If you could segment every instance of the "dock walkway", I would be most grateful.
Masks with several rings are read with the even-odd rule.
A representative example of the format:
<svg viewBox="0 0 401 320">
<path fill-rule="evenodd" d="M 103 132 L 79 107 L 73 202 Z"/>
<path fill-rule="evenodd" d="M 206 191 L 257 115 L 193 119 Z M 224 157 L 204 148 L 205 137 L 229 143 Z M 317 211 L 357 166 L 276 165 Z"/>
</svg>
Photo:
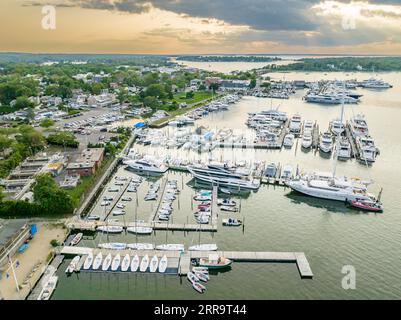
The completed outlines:
<svg viewBox="0 0 401 320">
<path fill-rule="evenodd" d="M 308 261 L 304 253 L 302 252 L 269 252 L 247 251 L 187 251 L 183 253 L 176 251 L 146 250 L 142 251 L 128 250 L 112 250 L 77 247 L 70 247 L 66 246 L 61 249 L 61 254 L 78 255 L 83 255 L 91 253 L 95 255 L 101 251 L 103 256 L 105 256 L 110 253 L 113 255 L 120 254 L 121 256 L 128 254 L 131 256 L 137 255 L 141 257 L 148 255 L 149 257 L 156 256 L 160 258 L 166 255 L 168 259 L 173 258 L 178 259 L 178 273 L 181 275 L 186 275 L 190 269 L 191 259 L 207 258 L 212 254 L 216 254 L 234 261 L 235 262 L 249 262 L 272 263 L 296 263 L 301 278 L 313 278 L 313 274 Z"/>
</svg>

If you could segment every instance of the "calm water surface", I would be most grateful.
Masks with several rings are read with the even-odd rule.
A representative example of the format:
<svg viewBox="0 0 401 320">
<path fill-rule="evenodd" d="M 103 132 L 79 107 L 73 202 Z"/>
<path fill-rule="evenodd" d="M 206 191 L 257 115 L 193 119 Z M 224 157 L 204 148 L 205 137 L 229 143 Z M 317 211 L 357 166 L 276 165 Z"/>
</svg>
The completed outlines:
<svg viewBox="0 0 401 320">
<path fill-rule="evenodd" d="M 384 91 L 359 90 L 363 95 L 360 105 L 346 106 L 346 119 L 359 112 L 365 114 L 372 134 L 381 152 L 375 164 L 369 168 L 354 161 L 338 162 L 337 173 L 374 180 L 371 191 L 376 193 L 383 187 L 383 200 L 385 207 L 384 214 L 370 214 L 348 209 L 342 203 L 308 198 L 281 187 L 262 186 L 259 191 L 241 200 L 242 211 L 236 215 L 245 218 L 245 229 L 225 228 L 220 225 L 217 234 L 201 233 L 201 243 L 217 243 L 220 250 L 291 251 L 304 251 L 315 275 L 313 280 L 301 280 L 295 264 L 234 263 L 231 271 L 212 275 L 205 294 L 199 295 L 191 288 L 186 279 L 181 280 L 176 276 L 120 274 L 93 274 L 83 273 L 67 278 L 64 273 L 68 260 L 59 269 L 59 283 L 53 299 L 319 299 L 401 299 L 401 212 L 401 172 L 400 168 L 401 156 L 401 73 L 385 73 L 378 76 L 393 84 L 394 88 Z M 322 130 L 327 128 L 330 120 L 339 116 L 341 106 L 328 106 L 304 103 L 301 99 L 304 92 L 300 91 L 288 100 L 273 100 L 245 96 L 238 104 L 231 106 L 229 111 L 213 114 L 197 122 L 197 125 L 222 128 L 229 127 L 250 137 L 252 133 L 244 124 L 248 112 L 256 112 L 277 105 L 289 114 L 300 113 L 303 119 L 317 120 Z M 243 159 L 249 161 L 261 160 L 299 165 L 303 171 L 314 170 L 332 171 L 332 161 L 312 152 L 306 153 L 294 147 L 290 150 L 274 151 L 232 150 L 214 150 L 211 156 L 217 159 Z M 183 190 L 176 202 L 173 216 L 174 222 L 193 222 L 194 207 L 190 200 L 195 191 L 186 184 L 191 178 L 189 174 L 169 173 L 168 177 L 177 179 Z M 198 234 L 192 233 L 184 236 L 182 232 L 158 232 L 154 235 L 140 238 L 142 242 L 166 243 L 184 243 L 188 245 L 199 242 Z M 126 220 L 132 221 L 136 214 L 138 218 L 147 220 L 153 204 L 142 201 L 150 183 L 144 182 L 138 190 L 138 208 L 135 200 L 128 205 Z M 333 73 L 326 75 L 319 73 L 287 73 L 270 75 L 275 78 L 315 80 L 323 78 L 356 78 L 360 80 L 370 77 L 367 73 L 351 74 Z M 342 275 L 341 270 L 344 265 L 353 265 L 356 270 L 356 290 L 344 290 L 341 286 Z M 135 235 L 104 236 L 99 235 L 94 238 L 85 240 L 84 244 L 95 247 L 99 242 L 114 241 L 136 242 Z M 192 158 L 199 156 L 191 152 L 169 150 L 173 156 Z M 146 152 L 157 155 L 166 152 L 159 148 L 147 148 Z M 133 175 L 121 168 L 118 174 Z M 219 219 L 230 216 L 221 213 Z M 205 160 L 209 155 L 201 155 Z"/>
</svg>

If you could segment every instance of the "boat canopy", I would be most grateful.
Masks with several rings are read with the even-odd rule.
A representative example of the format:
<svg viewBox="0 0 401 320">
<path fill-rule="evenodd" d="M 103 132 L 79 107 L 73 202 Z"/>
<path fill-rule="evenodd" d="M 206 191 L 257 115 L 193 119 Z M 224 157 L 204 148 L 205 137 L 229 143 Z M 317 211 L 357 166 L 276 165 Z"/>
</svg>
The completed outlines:
<svg viewBox="0 0 401 320">
<path fill-rule="evenodd" d="M 141 128 L 147 125 L 146 124 L 145 122 L 139 122 L 135 124 L 134 123 L 134 128 Z"/>
</svg>

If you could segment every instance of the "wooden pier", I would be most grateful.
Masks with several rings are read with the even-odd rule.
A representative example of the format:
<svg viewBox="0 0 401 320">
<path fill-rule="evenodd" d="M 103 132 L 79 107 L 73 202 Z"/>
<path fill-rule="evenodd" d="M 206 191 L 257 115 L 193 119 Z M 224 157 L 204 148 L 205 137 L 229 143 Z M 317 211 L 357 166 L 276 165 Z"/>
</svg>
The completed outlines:
<svg viewBox="0 0 401 320">
<path fill-rule="evenodd" d="M 319 125 L 315 122 L 312 132 L 312 148 L 317 149 L 319 144 L 319 136 L 320 134 L 319 129 Z"/>
<path fill-rule="evenodd" d="M 160 258 L 166 255 L 169 260 L 174 259 L 178 262 L 177 269 L 177 273 L 180 275 L 185 275 L 191 270 L 191 260 L 194 259 L 207 258 L 211 255 L 216 255 L 227 258 L 235 262 L 264 263 L 295 263 L 302 278 L 313 278 L 313 274 L 308 261 L 304 253 L 302 252 L 269 252 L 247 251 L 187 251 L 183 252 L 175 251 L 149 250 L 111 250 L 92 248 L 76 247 L 66 246 L 61 249 L 61 254 L 68 255 L 80 255 L 82 256 L 91 253 L 95 256 L 98 252 L 102 252 L 103 257 L 109 254 L 123 256 L 128 253 L 132 258 L 135 254 L 141 257 L 148 255 L 149 257 L 156 256 Z"/>
<path fill-rule="evenodd" d="M 156 218 L 156 216 L 158 212 L 160 207 L 163 200 L 164 195 L 167 182 L 167 178 L 163 178 L 161 183 L 160 190 L 160 197 L 159 195 L 157 204 L 154 209 L 150 214 L 148 221 L 150 223 L 154 222 Z"/>
<path fill-rule="evenodd" d="M 347 121 L 345 128 L 345 133 L 348 140 L 351 146 L 351 157 L 358 158 L 359 158 L 359 151 L 356 144 L 355 140 L 351 134 L 350 127 L 349 128 L 349 124 Z"/>
</svg>

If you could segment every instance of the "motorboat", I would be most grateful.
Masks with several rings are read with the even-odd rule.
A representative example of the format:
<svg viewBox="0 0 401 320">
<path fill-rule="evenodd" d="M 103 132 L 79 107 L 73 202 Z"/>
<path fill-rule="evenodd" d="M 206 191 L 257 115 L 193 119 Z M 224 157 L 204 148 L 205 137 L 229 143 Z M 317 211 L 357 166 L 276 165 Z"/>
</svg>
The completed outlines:
<svg viewBox="0 0 401 320">
<path fill-rule="evenodd" d="M 203 258 L 199 259 L 199 266 L 201 267 L 205 267 L 209 269 L 223 269 L 228 267 L 232 264 L 231 260 L 224 257 L 221 257 L 217 254 L 209 254 L 208 258 Z"/>
<path fill-rule="evenodd" d="M 360 84 L 363 88 L 374 89 L 387 89 L 392 87 L 391 85 L 387 83 L 380 79 L 376 79 L 372 77 L 366 80 L 363 80 Z"/>
<path fill-rule="evenodd" d="M 108 271 L 108 270 L 110 267 L 112 263 L 112 257 L 110 253 L 109 253 L 104 260 L 102 264 L 102 271 Z"/>
<path fill-rule="evenodd" d="M 159 214 L 158 217 L 159 220 L 162 221 L 169 221 L 170 217 L 169 215 L 163 215 Z"/>
<path fill-rule="evenodd" d="M 196 195 L 192 198 L 196 201 L 210 201 L 212 200 L 212 196 L 210 195 L 204 195 L 198 194 Z"/>
<path fill-rule="evenodd" d="M 112 242 L 110 243 L 100 243 L 99 242 L 98 247 L 102 249 L 113 250 L 125 250 L 127 248 L 127 244 L 125 243 Z"/>
<path fill-rule="evenodd" d="M 89 215 L 86 219 L 90 221 L 95 221 L 100 220 L 100 216 L 98 215 Z"/>
<path fill-rule="evenodd" d="M 358 114 L 351 118 L 349 123 L 350 131 L 352 135 L 355 139 L 359 136 L 367 136 L 369 135 L 369 131 L 367 123 L 364 115 L 360 114 Z"/>
<path fill-rule="evenodd" d="M 282 169 L 280 177 L 281 179 L 286 180 L 291 178 L 293 174 L 293 169 L 291 165 L 284 165 Z"/>
<path fill-rule="evenodd" d="M 114 197 L 107 195 L 103 197 L 104 202 L 105 201 L 109 201 L 110 202 L 114 200 Z"/>
<path fill-rule="evenodd" d="M 168 259 L 166 255 L 164 255 L 160 260 L 159 264 L 158 269 L 160 273 L 165 273 L 168 265 Z"/>
<path fill-rule="evenodd" d="M 198 292 L 202 294 L 203 293 L 206 291 L 206 287 L 198 282 L 192 282 L 192 287 Z"/>
<path fill-rule="evenodd" d="M 338 148 L 337 153 L 337 158 L 340 160 L 346 160 L 351 158 L 351 147 L 350 143 L 346 137 L 341 137 L 337 144 L 336 148 Z"/>
<path fill-rule="evenodd" d="M 78 256 L 75 256 L 69 264 L 65 271 L 67 275 L 68 274 L 73 274 L 71 273 L 75 272 L 77 266 L 80 260 L 80 256 L 76 255 Z"/>
<path fill-rule="evenodd" d="M 200 244 L 198 245 L 191 246 L 187 249 L 190 251 L 217 251 L 218 248 L 216 244 Z"/>
<path fill-rule="evenodd" d="M 198 209 L 205 208 L 210 208 L 211 204 L 210 202 L 202 202 L 202 203 L 198 205 Z"/>
<path fill-rule="evenodd" d="M 370 162 L 375 162 L 377 154 L 377 149 L 375 145 L 374 140 L 369 136 L 358 136 L 356 139 L 356 143 L 358 148 L 360 152 L 359 156 L 362 161 Z"/>
<path fill-rule="evenodd" d="M 58 277 L 56 276 L 51 276 L 43 287 L 43 288 L 38 297 L 37 300 L 49 300 L 51 297 L 57 285 L 58 281 Z"/>
<path fill-rule="evenodd" d="M 102 201 L 100 205 L 101 206 L 108 206 L 112 203 L 109 201 Z"/>
<path fill-rule="evenodd" d="M 125 210 L 113 210 L 112 213 L 113 216 L 119 216 L 124 215 L 126 214 Z"/>
<path fill-rule="evenodd" d="M 277 168 L 276 164 L 272 163 L 271 163 L 267 165 L 265 171 L 264 175 L 268 177 L 275 177 L 277 173 Z"/>
<path fill-rule="evenodd" d="M 218 199 L 217 202 L 218 205 L 221 206 L 227 206 L 231 207 L 232 206 L 236 206 L 236 202 L 234 200 L 230 199 Z"/>
<path fill-rule="evenodd" d="M 199 215 L 195 217 L 197 223 L 200 224 L 209 224 L 209 220 L 210 220 L 209 216 L 201 215 Z"/>
<path fill-rule="evenodd" d="M 145 196 L 144 200 L 147 201 L 152 201 L 157 199 L 158 195 L 155 193 L 150 193 L 149 195 L 149 193 Z"/>
<path fill-rule="evenodd" d="M 191 271 L 190 270 L 187 274 L 187 278 L 191 283 L 198 282 L 199 282 L 199 278 Z"/>
<path fill-rule="evenodd" d="M 301 116 L 297 114 L 293 116 L 292 117 L 290 121 L 289 127 L 290 133 L 297 134 L 299 134 L 301 130 L 302 123 L 301 120 Z"/>
<path fill-rule="evenodd" d="M 132 250 L 154 250 L 154 245 L 150 243 L 129 243 L 128 245 L 127 243 L 127 248 L 131 249 Z"/>
<path fill-rule="evenodd" d="M 332 152 L 333 146 L 333 140 L 332 136 L 330 132 L 326 132 L 321 135 L 319 143 L 319 150 L 325 153 L 329 153 Z"/>
<path fill-rule="evenodd" d="M 310 120 L 306 120 L 304 123 L 303 131 L 306 132 L 312 132 L 314 127 L 314 123 Z"/>
<path fill-rule="evenodd" d="M 70 245 L 73 246 L 77 245 L 82 239 L 83 237 L 83 233 L 78 233 L 78 235 L 77 233 L 71 241 Z"/>
<path fill-rule="evenodd" d="M 231 206 L 220 206 L 220 210 L 230 212 L 237 212 L 238 210 L 238 208 Z"/>
<path fill-rule="evenodd" d="M 329 126 L 331 133 L 335 136 L 341 135 L 345 130 L 345 126 L 344 125 L 340 119 L 336 119 L 331 121 Z"/>
<path fill-rule="evenodd" d="M 93 266 L 92 267 L 93 270 L 98 270 L 102 264 L 103 258 L 102 254 L 100 251 L 96 256 L 93 262 Z"/>
<path fill-rule="evenodd" d="M 94 261 L 94 258 L 92 253 L 89 253 L 86 258 L 83 266 L 83 269 L 86 270 L 90 269 Z"/>
<path fill-rule="evenodd" d="M 223 226 L 240 226 L 242 225 L 242 221 L 238 219 L 234 218 L 227 218 L 229 219 L 224 219 L 222 220 Z"/>
<path fill-rule="evenodd" d="M 158 245 L 156 246 L 156 250 L 173 251 L 184 251 L 185 249 L 184 244 L 161 244 L 163 245 Z"/>
<path fill-rule="evenodd" d="M 191 165 L 186 167 L 192 175 L 197 179 L 202 181 L 213 185 L 217 185 L 225 187 L 229 187 L 241 190 L 255 190 L 259 189 L 260 185 L 260 181 L 255 179 L 251 180 L 250 174 L 245 174 L 235 171 L 224 165 L 223 166 L 210 164 L 206 166 L 198 165 Z M 200 201 L 211 200 L 211 195 L 197 197 L 197 200 Z"/>
<path fill-rule="evenodd" d="M 129 227 L 127 228 L 127 232 L 133 233 L 136 234 L 151 234 L 153 232 L 153 228 L 149 227 L 137 226 L 133 226 L 135 227 Z"/>
<path fill-rule="evenodd" d="M 121 203 L 119 203 L 115 206 L 119 209 L 124 209 L 125 207 L 125 205 Z"/>
<path fill-rule="evenodd" d="M 168 167 L 162 164 L 158 164 L 149 160 L 142 159 L 140 160 L 132 160 L 126 161 L 128 168 L 141 174 L 148 174 L 157 175 L 164 174 L 168 169 Z"/>
<path fill-rule="evenodd" d="M 130 197 L 124 197 L 120 200 L 123 201 L 127 202 L 132 201 L 132 198 Z"/>
<path fill-rule="evenodd" d="M 117 271 L 120 266 L 121 262 L 121 258 L 120 254 L 117 254 L 112 261 L 111 270 L 112 271 Z"/>
<path fill-rule="evenodd" d="M 95 229 L 98 231 L 100 231 L 110 233 L 119 233 L 123 232 L 123 227 L 119 226 L 99 226 Z"/>
<path fill-rule="evenodd" d="M 149 257 L 150 256 L 146 255 L 142 258 L 140 265 L 140 272 L 146 272 L 146 271 L 148 268 L 150 260 L 149 261 Z"/>
<path fill-rule="evenodd" d="M 378 201 L 366 200 L 362 200 L 356 199 L 349 202 L 349 204 L 353 207 L 363 210 L 373 212 L 382 212 L 383 210 L 383 205 Z"/>
<path fill-rule="evenodd" d="M 303 134 L 302 143 L 302 148 L 307 149 L 309 149 L 312 145 L 313 141 L 312 136 L 310 133 L 311 132 L 306 132 Z"/>
<path fill-rule="evenodd" d="M 158 258 L 155 254 L 155 256 L 153 256 L 150 262 L 149 269 L 150 272 L 152 273 L 156 272 L 157 268 L 158 268 L 159 262 Z"/>
<path fill-rule="evenodd" d="M 139 255 L 135 255 L 131 262 L 130 267 L 130 271 L 132 272 L 136 272 L 138 269 L 139 268 L 140 260 L 138 256 Z"/>
<path fill-rule="evenodd" d="M 194 272 L 195 276 L 201 281 L 206 282 L 209 280 L 209 275 L 201 272 Z"/>
<path fill-rule="evenodd" d="M 120 190 L 120 188 L 116 187 L 110 187 L 108 190 L 108 192 L 119 192 Z"/>
<path fill-rule="evenodd" d="M 129 254 L 126 254 L 123 259 L 121 265 L 121 271 L 124 272 L 128 271 L 128 270 L 130 267 L 131 260 Z"/>
<path fill-rule="evenodd" d="M 293 134 L 288 134 L 284 137 L 283 146 L 286 148 L 291 148 L 293 146 L 295 137 L 294 136 Z"/>
</svg>

